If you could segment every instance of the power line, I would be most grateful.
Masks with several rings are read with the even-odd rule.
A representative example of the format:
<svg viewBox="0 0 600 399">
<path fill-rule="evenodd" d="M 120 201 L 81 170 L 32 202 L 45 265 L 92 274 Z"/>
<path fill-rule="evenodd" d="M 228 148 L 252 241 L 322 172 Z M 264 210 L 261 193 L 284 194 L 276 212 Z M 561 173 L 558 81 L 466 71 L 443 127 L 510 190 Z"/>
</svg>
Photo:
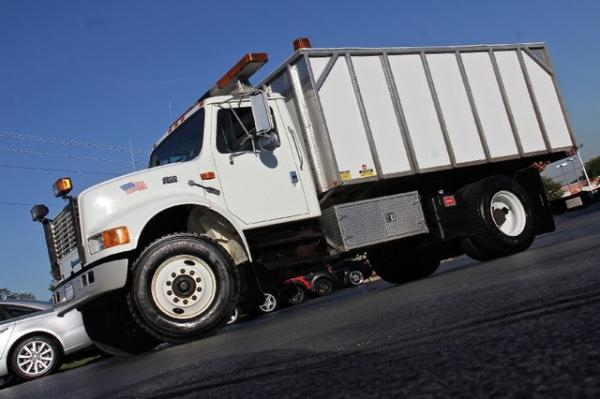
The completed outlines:
<svg viewBox="0 0 600 399">
<path fill-rule="evenodd" d="M 65 154 L 53 153 L 12 148 L 4 147 L 0 146 L 0 150 L 5 151 L 16 153 L 22 153 L 26 154 L 53 157 L 68 159 L 74 159 L 96 161 L 118 163 L 129 164 L 131 166 L 132 162 L 128 160 L 119 160 L 86 156 Z M 135 162 L 141 164 L 145 164 L 145 162 Z"/>
<path fill-rule="evenodd" d="M 69 140 L 60 138 L 55 138 L 22 134 L 9 132 L 0 132 L 0 137 L 8 138 L 40 143 L 47 144 L 54 144 L 87 148 L 106 150 L 121 152 L 134 152 L 149 155 L 150 152 L 140 149 L 127 146 L 120 146 L 85 142 L 73 140 Z"/>
<path fill-rule="evenodd" d="M 14 202 L 10 202 L 0 201 L 0 205 L 9 206 L 31 206 L 40 205 L 38 204 L 28 203 Z M 46 206 L 53 207 L 62 207 L 65 205 L 63 204 L 46 204 Z"/>
<path fill-rule="evenodd" d="M 105 172 L 99 171 L 77 170 L 72 169 L 50 168 L 42 168 L 25 166 L 17 165 L 4 164 L 0 164 L 0 167 L 4 168 L 17 169 L 48 172 L 56 172 L 75 173 L 90 174 L 99 175 L 114 176 L 118 176 L 122 174 L 116 173 Z"/>
</svg>

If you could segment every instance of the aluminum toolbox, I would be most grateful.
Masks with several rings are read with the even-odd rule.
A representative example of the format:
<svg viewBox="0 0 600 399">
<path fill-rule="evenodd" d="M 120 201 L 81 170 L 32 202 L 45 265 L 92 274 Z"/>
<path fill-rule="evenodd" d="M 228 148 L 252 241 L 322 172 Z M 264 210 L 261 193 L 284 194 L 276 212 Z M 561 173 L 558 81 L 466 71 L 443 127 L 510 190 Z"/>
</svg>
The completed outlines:
<svg viewBox="0 0 600 399">
<path fill-rule="evenodd" d="M 529 157 L 544 159 L 543 155 L 563 151 L 576 144 L 545 44 L 541 43 L 461 46 L 418 48 L 355 48 L 323 49 L 311 48 L 299 50 L 258 85 L 264 88 L 283 95 L 311 162 L 319 194 L 337 186 L 391 178 L 484 163 Z"/>
<path fill-rule="evenodd" d="M 414 235 L 428 233 L 428 229 L 425 219 L 418 192 L 414 191 L 395 195 L 347 203 L 333 206 L 324 210 L 321 217 L 321 225 L 330 244 L 340 251 L 346 251 Z"/>
</svg>

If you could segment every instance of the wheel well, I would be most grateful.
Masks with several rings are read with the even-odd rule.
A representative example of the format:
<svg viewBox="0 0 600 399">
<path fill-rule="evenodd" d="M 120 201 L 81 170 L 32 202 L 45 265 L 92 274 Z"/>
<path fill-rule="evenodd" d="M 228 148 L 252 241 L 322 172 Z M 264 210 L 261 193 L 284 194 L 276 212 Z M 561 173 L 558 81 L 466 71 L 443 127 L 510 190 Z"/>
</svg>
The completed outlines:
<svg viewBox="0 0 600 399">
<path fill-rule="evenodd" d="M 248 255 L 245 250 L 244 241 L 235 228 L 227 219 L 218 213 L 205 207 L 196 205 L 179 205 L 163 210 L 152 218 L 146 225 L 142 231 L 135 256 L 139 254 L 152 242 L 158 238 L 170 234 L 178 232 L 192 232 L 209 236 L 214 239 L 231 255 L 236 265 L 241 264 L 249 260 Z"/>
<path fill-rule="evenodd" d="M 60 351 L 59 356 L 64 356 L 64 348 L 61 341 L 54 335 L 47 332 L 32 332 L 25 335 L 14 342 L 7 354 L 7 365 L 10 371 L 12 371 L 12 364 L 11 359 L 15 349 L 20 343 L 29 338 L 37 336 L 42 336 L 48 338 L 52 340 L 57 344 Z"/>
</svg>

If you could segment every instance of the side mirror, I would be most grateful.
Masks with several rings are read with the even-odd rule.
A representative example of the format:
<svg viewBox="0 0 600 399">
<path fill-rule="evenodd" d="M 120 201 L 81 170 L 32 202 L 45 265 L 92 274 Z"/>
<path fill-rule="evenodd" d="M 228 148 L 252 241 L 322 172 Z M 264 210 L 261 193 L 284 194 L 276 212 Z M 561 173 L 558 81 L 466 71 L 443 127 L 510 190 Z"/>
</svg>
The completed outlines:
<svg viewBox="0 0 600 399">
<path fill-rule="evenodd" d="M 274 129 L 274 125 L 272 120 L 270 108 L 269 108 L 267 95 L 263 91 L 259 91 L 250 96 L 251 107 L 255 124 L 256 130 L 256 134 L 259 135 L 265 134 L 270 132 Z"/>
</svg>

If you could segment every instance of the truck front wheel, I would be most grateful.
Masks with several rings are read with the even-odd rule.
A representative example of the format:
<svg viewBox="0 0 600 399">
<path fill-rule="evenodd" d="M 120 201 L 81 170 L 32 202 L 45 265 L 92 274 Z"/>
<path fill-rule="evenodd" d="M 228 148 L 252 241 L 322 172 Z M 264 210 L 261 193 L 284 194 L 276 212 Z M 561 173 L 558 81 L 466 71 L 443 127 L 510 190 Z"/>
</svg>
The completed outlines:
<svg viewBox="0 0 600 399">
<path fill-rule="evenodd" d="M 137 323 L 148 333 L 162 341 L 176 343 L 184 342 L 208 335 L 226 324 L 236 307 L 239 296 L 239 282 L 238 273 L 230 256 L 220 245 L 210 238 L 190 233 L 180 233 L 166 236 L 156 241 L 143 251 L 133 266 L 132 286 L 128 298 L 129 309 Z"/>
<path fill-rule="evenodd" d="M 475 259 L 482 260 L 487 260 L 519 252 L 528 248 L 533 241 L 535 234 L 534 221 L 529 196 L 514 180 L 504 176 L 494 176 L 482 180 L 465 188 L 462 193 L 465 203 L 468 221 L 472 236 L 463 238 L 461 244 L 466 254 Z"/>
<path fill-rule="evenodd" d="M 438 269 L 441 259 L 434 249 L 427 251 L 405 251 L 397 244 L 388 244 L 368 250 L 368 258 L 371 265 L 377 274 L 384 280 L 395 284 L 399 284 L 427 277 L 432 274 Z"/>
</svg>

